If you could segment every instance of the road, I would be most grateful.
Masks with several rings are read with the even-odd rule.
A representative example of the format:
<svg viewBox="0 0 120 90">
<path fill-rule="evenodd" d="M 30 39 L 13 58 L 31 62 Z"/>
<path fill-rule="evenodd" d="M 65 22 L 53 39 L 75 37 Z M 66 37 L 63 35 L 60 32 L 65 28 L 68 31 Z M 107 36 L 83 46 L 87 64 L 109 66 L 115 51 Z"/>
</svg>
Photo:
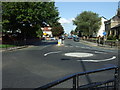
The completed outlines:
<svg viewBox="0 0 120 90">
<path fill-rule="evenodd" d="M 19 50 L 3 52 L 2 55 L 2 84 L 3 88 L 35 88 L 46 84 L 53 81 L 61 78 L 68 75 L 79 72 L 83 72 L 85 71 L 98 69 L 108 67 L 115 65 L 117 65 L 118 58 L 118 54 L 117 50 L 113 50 L 103 49 L 96 47 L 89 46 L 84 44 L 80 42 L 74 42 L 73 40 L 67 39 L 66 38 L 64 45 L 60 46 L 57 46 L 57 42 L 53 41 L 49 41 L 40 43 L 39 42 L 35 44 L 36 45 L 32 47 Z M 81 84 L 95 82 L 98 80 L 107 80 L 114 76 L 112 71 L 110 71 L 108 72 L 100 73 L 89 76 L 83 77 L 80 78 Z M 67 83 L 65 84 L 57 87 L 71 87 L 70 85 L 66 85 L 70 83 Z"/>
</svg>

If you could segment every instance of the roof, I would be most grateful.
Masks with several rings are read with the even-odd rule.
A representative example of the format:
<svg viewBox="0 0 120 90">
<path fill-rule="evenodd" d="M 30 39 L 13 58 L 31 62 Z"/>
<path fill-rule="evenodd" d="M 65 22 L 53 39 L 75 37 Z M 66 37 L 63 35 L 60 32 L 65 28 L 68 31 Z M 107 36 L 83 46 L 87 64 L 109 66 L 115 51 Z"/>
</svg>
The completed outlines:
<svg viewBox="0 0 120 90">
<path fill-rule="evenodd" d="M 108 19 L 106 17 L 102 16 L 102 18 L 106 19 L 107 21 Z"/>
<path fill-rule="evenodd" d="M 112 19 L 112 20 L 116 21 L 120 21 L 120 18 L 116 15 L 117 16 L 113 16 Z"/>
<path fill-rule="evenodd" d="M 116 15 L 114 16 L 110 19 L 104 22 L 104 23 L 109 24 L 113 21 L 118 21 L 119 22 L 120 21 L 120 17 L 119 17 Z"/>
<path fill-rule="evenodd" d="M 43 31 L 51 31 L 51 27 L 45 27 L 44 26 Z"/>
</svg>

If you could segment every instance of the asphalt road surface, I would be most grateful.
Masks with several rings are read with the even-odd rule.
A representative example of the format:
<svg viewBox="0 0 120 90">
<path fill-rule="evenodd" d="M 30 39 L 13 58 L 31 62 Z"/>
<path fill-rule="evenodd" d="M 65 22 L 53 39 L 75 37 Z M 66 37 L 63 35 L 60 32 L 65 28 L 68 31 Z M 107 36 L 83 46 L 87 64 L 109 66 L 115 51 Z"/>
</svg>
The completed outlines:
<svg viewBox="0 0 120 90">
<path fill-rule="evenodd" d="M 44 85 L 55 80 L 59 79 L 63 77 L 74 73 L 81 72 L 103 68 L 110 67 L 116 65 L 117 65 L 118 58 L 118 54 L 117 50 L 113 50 L 103 49 L 86 45 L 85 45 L 80 42 L 74 42 L 74 41 L 70 39 L 66 39 L 63 46 L 57 46 L 57 42 L 55 41 L 44 41 L 41 43 L 36 43 L 35 46 L 32 47 L 19 50 L 3 52 L 2 55 L 2 87 L 5 88 L 36 88 L 40 86 Z M 90 75 L 80 77 L 80 85 L 85 84 L 93 82 L 111 79 L 113 76 L 114 71 L 106 71 L 106 72 Z M 59 87 L 61 88 L 64 87 L 68 88 L 71 87 L 71 81 L 68 82 L 61 85 L 56 86 Z"/>
</svg>

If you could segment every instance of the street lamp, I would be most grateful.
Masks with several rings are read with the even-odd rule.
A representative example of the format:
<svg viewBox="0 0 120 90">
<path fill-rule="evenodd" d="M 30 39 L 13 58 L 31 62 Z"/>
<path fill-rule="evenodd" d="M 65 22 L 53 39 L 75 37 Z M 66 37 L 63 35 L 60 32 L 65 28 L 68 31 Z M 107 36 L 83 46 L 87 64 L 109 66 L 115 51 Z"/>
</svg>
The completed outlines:
<svg viewBox="0 0 120 90">
<path fill-rule="evenodd" d="M 25 29 L 26 24 L 23 23 L 24 31 L 24 45 L 26 45 L 26 32 L 25 34 L 26 27 Z"/>
</svg>

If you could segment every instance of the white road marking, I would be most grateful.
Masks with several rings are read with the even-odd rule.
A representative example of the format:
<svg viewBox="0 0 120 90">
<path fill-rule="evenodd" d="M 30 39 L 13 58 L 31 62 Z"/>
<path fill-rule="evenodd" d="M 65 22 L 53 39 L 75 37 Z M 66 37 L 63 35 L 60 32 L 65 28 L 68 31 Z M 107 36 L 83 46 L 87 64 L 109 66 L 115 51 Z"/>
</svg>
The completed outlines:
<svg viewBox="0 0 120 90">
<path fill-rule="evenodd" d="M 95 51 L 95 53 L 101 53 L 105 54 L 107 53 Z"/>
<path fill-rule="evenodd" d="M 82 47 L 80 48 L 85 48 L 85 49 L 90 47 Z"/>
<path fill-rule="evenodd" d="M 43 55 L 46 56 L 50 54 L 56 53 L 60 53 L 62 51 L 59 51 L 55 52 L 50 52 Z"/>
<path fill-rule="evenodd" d="M 84 53 L 74 52 L 72 53 L 67 53 L 63 54 L 66 56 L 75 57 L 89 57 L 94 55 L 90 53 Z"/>
<path fill-rule="evenodd" d="M 116 56 L 113 56 L 112 58 L 100 60 L 78 60 L 76 61 L 81 61 L 94 62 L 99 62 L 108 61 L 112 60 L 116 58 Z"/>
</svg>

